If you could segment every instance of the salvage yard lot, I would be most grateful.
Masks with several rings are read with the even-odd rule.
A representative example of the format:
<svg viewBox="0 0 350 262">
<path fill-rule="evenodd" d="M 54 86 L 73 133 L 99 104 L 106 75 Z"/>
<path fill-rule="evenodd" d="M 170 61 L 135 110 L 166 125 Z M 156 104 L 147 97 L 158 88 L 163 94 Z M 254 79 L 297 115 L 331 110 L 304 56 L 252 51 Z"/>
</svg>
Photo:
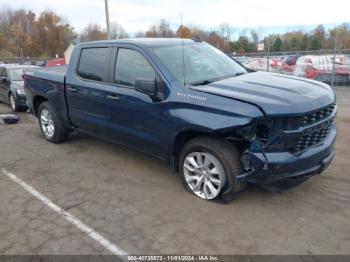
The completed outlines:
<svg viewBox="0 0 350 262">
<path fill-rule="evenodd" d="M 257 187 L 250 186 L 230 204 L 226 205 L 204 201 L 186 192 L 180 181 L 165 164 L 147 155 L 82 134 L 74 133 L 67 143 L 56 145 L 48 143 L 41 136 L 36 120 L 27 113 L 20 113 L 21 121 L 18 125 L 0 125 L 0 169 L 5 169 L 24 181 L 62 208 L 68 211 L 110 241 L 130 254 L 263 254 L 350 254 L 350 88 L 337 88 L 339 109 L 337 123 L 339 131 L 334 162 L 324 174 L 314 177 L 300 186 L 280 194 L 273 194 Z M 0 254 L 111 254 L 108 250 L 48 207 L 16 183 L 0 172 Z M 10 112 L 8 107 L 0 104 L 0 113 Z"/>
</svg>

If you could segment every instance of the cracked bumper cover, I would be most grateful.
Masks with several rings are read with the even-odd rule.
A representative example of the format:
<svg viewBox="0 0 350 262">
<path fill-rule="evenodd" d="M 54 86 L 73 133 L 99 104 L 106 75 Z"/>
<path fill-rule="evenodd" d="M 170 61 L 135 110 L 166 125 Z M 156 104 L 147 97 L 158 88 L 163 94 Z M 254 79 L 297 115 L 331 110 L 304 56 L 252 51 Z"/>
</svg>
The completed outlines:
<svg viewBox="0 0 350 262">
<path fill-rule="evenodd" d="M 333 127 L 328 137 L 323 142 L 322 144 L 316 145 L 299 154 L 293 154 L 289 152 L 282 152 L 266 153 L 267 161 L 267 169 L 264 169 L 265 159 L 262 153 L 251 152 L 248 156 L 252 169 L 247 173 L 237 176 L 237 179 L 242 182 L 247 182 L 261 184 L 270 184 L 283 179 L 297 179 L 299 178 L 305 180 L 313 175 L 320 174 L 329 166 L 334 156 L 334 148 L 337 131 L 336 127 Z"/>
</svg>

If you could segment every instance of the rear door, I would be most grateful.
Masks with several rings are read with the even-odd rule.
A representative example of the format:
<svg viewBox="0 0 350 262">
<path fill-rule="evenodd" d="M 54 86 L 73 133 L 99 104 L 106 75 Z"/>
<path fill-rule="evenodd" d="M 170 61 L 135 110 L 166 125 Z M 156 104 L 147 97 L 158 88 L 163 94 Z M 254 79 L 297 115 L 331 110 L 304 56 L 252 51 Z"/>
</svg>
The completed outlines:
<svg viewBox="0 0 350 262">
<path fill-rule="evenodd" d="M 81 50 L 80 56 L 74 77 L 66 84 L 66 95 L 69 112 L 69 117 L 72 123 L 79 128 L 92 132 L 97 135 L 102 136 L 107 136 L 106 123 L 107 118 L 106 109 L 106 80 L 111 54 L 112 48 L 105 46 L 101 46 L 97 47 L 88 47 Z"/>
</svg>

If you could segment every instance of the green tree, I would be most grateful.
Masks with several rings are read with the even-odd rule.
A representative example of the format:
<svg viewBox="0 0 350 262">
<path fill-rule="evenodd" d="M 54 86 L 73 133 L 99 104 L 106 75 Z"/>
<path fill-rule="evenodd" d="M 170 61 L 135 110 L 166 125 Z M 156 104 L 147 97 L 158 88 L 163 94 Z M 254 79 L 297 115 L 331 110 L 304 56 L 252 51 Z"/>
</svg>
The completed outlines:
<svg viewBox="0 0 350 262">
<path fill-rule="evenodd" d="M 273 43 L 273 51 L 277 52 L 281 52 L 282 50 L 282 41 L 280 37 L 277 37 Z"/>
<path fill-rule="evenodd" d="M 309 44 L 310 39 L 309 41 L 309 36 L 306 34 L 305 34 L 302 39 L 301 43 L 300 44 L 300 50 L 303 51 L 307 51 L 309 48 L 310 42 Z"/>
<path fill-rule="evenodd" d="M 290 50 L 293 51 L 298 51 L 299 47 L 299 45 L 298 41 L 296 37 L 293 37 L 291 40 L 290 46 Z"/>
<path fill-rule="evenodd" d="M 321 43 L 319 39 L 320 38 L 318 38 L 314 36 L 311 39 L 310 46 L 310 50 L 314 50 L 312 51 L 319 50 L 321 47 Z"/>
<path fill-rule="evenodd" d="M 316 38 L 320 44 L 320 47 L 318 48 L 327 48 L 326 33 L 325 29 L 323 25 L 318 25 L 312 32 L 312 38 Z"/>
</svg>

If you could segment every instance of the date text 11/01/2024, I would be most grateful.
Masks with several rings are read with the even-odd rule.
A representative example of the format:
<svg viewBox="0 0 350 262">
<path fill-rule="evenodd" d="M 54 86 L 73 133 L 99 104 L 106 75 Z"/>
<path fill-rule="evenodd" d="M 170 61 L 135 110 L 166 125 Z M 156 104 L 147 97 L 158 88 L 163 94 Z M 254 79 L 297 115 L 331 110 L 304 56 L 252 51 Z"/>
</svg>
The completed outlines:
<svg viewBox="0 0 350 262">
<path fill-rule="evenodd" d="M 139 256 L 128 256 L 128 261 L 190 261 L 188 262 L 197 261 L 220 261 L 220 259 L 218 256 L 204 255 L 199 255 L 195 256 L 191 255 L 155 255 L 153 256 L 141 255 Z"/>
</svg>

